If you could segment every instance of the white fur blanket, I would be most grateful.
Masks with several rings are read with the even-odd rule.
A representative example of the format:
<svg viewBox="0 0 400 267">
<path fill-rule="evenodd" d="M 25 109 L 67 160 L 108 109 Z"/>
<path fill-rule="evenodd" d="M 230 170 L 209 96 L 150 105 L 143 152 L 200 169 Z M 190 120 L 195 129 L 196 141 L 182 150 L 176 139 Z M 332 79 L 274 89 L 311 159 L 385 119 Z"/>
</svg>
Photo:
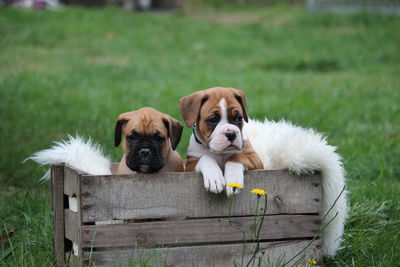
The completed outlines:
<svg viewBox="0 0 400 267">
<path fill-rule="evenodd" d="M 292 172 L 298 174 L 309 173 L 315 171 L 321 171 L 322 177 L 322 208 L 321 212 L 323 217 L 327 214 L 323 223 L 326 223 L 333 219 L 327 226 L 322 233 L 323 247 L 324 254 L 333 257 L 339 248 L 347 215 L 347 192 L 343 191 L 345 184 L 344 169 L 341 161 L 341 157 L 335 152 L 336 148 L 327 144 L 325 137 L 311 129 L 306 129 L 295 126 L 289 122 L 284 121 L 276 122 L 266 120 L 263 122 L 251 120 L 243 127 L 244 137 L 249 139 L 258 154 L 263 162 L 265 169 L 275 170 L 276 169 L 288 169 Z M 333 206 L 336 199 L 337 203 Z"/>
<path fill-rule="evenodd" d="M 69 139 L 61 142 L 54 142 L 54 144 L 51 148 L 39 151 L 35 153 L 26 160 L 32 160 L 43 166 L 46 165 L 51 165 L 61 163 L 65 163 L 75 168 L 94 175 L 106 175 L 111 174 L 110 168 L 111 162 L 109 158 L 104 155 L 99 145 L 94 143 L 90 138 L 87 140 L 79 136 L 74 137 L 68 134 Z M 50 171 L 47 171 L 45 175 L 39 180 L 46 180 L 50 179 Z"/>
<path fill-rule="evenodd" d="M 328 145 L 324 136 L 311 129 L 306 129 L 295 126 L 286 121 L 274 122 L 266 120 L 262 122 L 251 120 L 243 127 L 244 137 L 250 141 L 262 160 L 266 170 L 287 169 L 296 174 L 300 174 L 321 171 L 322 175 L 322 217 L 330 210 L 323 223 L 330 222 L 322 233 L 324 255 L 335 256 L 340 244 L 347 212 L 347 192 L 345 191 L 340 195 L 345 185 L 344 170 L 340 157 L 335 151 L 335 147 Z M 59 163 L 65 163 L 94 175 L 110 174 L 110 160 L 104 156 L 99 146 L 93 143 L 90 139 L 86 141 L 80 137 L 69 136 L 69 140 L 62 142 L 57 142 L 52 148 L 35 153 L 30 159 L 35 161 L 42 165 L 49 165 Z M 49 179 L 49 172 L 44 178 Z M 336 204 L 331 208 L 336 199 Z"/>
</svg>

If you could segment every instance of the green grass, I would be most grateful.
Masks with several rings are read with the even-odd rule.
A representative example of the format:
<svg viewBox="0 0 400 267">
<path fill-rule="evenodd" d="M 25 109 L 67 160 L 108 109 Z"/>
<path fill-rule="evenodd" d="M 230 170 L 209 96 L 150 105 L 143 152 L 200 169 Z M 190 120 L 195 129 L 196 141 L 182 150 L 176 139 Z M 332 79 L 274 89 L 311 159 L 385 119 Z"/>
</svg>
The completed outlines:
<svg viewBox="0 0 400 267">
<path fill-rule="evenodd" d="M 400 180 L 400 144 L 399 140 L 400 124 L 400 18 L 361 14 L 353 15 L 310 14 L 296 7 L 276 6 L 254 10 L 207 11 L 189 14 L 125 13 L 115 9 L 87 10 L 70 7 L 59 12 L 0 9 L 0 184 L 0 265 L 13 266 L 49 266 L 53 265 L 49 184 L 37 183 L 45 169 L 31 162 L 23 164 L 23 160 L 34 152 L 48 147 L 55 141 L 77 132 L 94 138 L 116 162 L 121 155 L 120 148 L 113 148 L 113 127 L 118 114 L 144 106 L 152 106 L 181 120 L 177 104 L 179 98 L 193 91 L 219 85 L 236 87 L 246 92 L 250 117 L 276 119 L 284 118 L 302 126 L 315 128 L 327 135 L 330 143 L 338 147 L 338 151 L 343 157 L 347 173 L 351 207 L 351 215 L 346 228 L 344 247 L 336 259 L 325 262 L 330 266 L 396 266 L 400 261 Z M 178 151 L 184 154 L 191 130 L 186 129 Z M 14 234 L 5 241 L 6 231 L 14 228 Z"/>
</svg>

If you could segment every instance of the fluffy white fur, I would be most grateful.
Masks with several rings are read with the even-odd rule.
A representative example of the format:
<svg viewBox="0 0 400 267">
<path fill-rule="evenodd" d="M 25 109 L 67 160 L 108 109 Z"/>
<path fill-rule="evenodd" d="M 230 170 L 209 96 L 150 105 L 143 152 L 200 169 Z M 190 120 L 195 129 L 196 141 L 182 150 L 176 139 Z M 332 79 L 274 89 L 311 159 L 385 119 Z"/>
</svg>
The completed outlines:
<svg viewBox="0 0 400 267">
<path fill-rule="evenodd" d="M 341 157 L 335 152 L 336 148 L 327 144 L 326 138 L 321 134 L 316 132 L 312 129 L 305 129 L 294 125 L 285 121 L 275 122 L 266 120 L 263 122 L 252 120 L 244 125 L 243 132 L 244 137 L 250 141 L 263 162 L 265 169 L 288 169 L 295 174 L 310 173 L 314 171 L 321 171 L 322 177 L 322 216 L 324 216 L 332 206 L 337 198 L 337 201 L 327 216 L 323 223 L 326 223 L 337 214 L 336 218 L 325 228 L 322 234 L 323 244 L 323 250 L 325 255 L 334 256 L 340 245 L 341 239 L 343 233 L 345 220 L 347 216 L 347 191 L 343 192 L 339 199 L 338 198 L 345 185 L 345 172 L 341 161 Z"/>
<path fill-rule="evenodd" d="M 111 163 L 110 159 L 103 155 L 103 153 L 99 145 L 94 143 L 90 138 L 86 140 L 78 135 L 76 137 L 69 135 L 68 140 L 60 142 L 56 142 L 52 147 L 35 153 L 26 160 L 32 160 L 42 165 L 49 165 L 61 163 L 65 163 L 73 167 L 94 175 L 106 175 L 111 174 L 110 169 Z M 49 170 L 40 180 L 47 180 L 51 177 Z"/>
</svg>

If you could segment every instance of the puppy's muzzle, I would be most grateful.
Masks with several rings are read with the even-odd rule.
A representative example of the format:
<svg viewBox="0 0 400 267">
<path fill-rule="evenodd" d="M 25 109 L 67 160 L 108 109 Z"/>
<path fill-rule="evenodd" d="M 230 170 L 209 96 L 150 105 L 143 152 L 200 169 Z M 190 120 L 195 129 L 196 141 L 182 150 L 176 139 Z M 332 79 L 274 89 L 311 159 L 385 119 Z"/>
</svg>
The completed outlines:
<svg viewBox="0 0 400 267">
<path fill-rule="evenodd" d="M 145 158 L 149 158 L 151 155 L 152 154 L 150 149 L 146 148 L 141 148 L 143 149 L 140 149 L 138 153 L 140 157 Z"/>
<path fill-rule="evenodd" d="M 243 142 L 240 130 L 237 126 L 230 124 L 225 124 L 216 127 L 212 135 L 211 136 L 210 141 L 208 145 L 209 150 L 214 153 L 231 153 L 241 151 L 243 147 Z"/>
</svg>

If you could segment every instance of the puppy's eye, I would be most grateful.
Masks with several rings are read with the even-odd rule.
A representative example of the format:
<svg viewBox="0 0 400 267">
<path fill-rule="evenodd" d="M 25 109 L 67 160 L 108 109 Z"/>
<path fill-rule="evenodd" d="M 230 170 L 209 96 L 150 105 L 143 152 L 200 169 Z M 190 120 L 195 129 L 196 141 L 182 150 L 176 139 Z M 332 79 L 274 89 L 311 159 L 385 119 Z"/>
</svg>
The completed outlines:
<svg viewBox="0 0 400 267">
<path fill-rule="evenodd" d="M 241 124 L 243 119 L 243 117 L 239 115 L 238 114 L 235 118 L 235 122 L 238 124 Z"/>
<path fill-rule="evenodd" d="M 162 142 L 166 139 L 158 133 L 155 133 L 153 137 L 155 141 L 160 142 Z"/>
<path fill-rule="evenodd" d="M 135 136 L 131 134 L 131 135 L 126 136 L 127 139 L 131 141 L 137 138 Z"/>
<path fill-rule="evenodd" d="M 131 134 L 126 136 L 127 139 L 131 141 L 137 139 L 138 137 L 138 133 L 134 131 L 132 132 L 131 133 Z"/>
<path fill-rule="evenodd" d="M 209 125 L 214 126 L 217 124 L 218 124 L 218 123 L 220 120 L 219 116 L 215 116 L 217 115 L 213 116 L 206 120 Z"/>
</svg>

